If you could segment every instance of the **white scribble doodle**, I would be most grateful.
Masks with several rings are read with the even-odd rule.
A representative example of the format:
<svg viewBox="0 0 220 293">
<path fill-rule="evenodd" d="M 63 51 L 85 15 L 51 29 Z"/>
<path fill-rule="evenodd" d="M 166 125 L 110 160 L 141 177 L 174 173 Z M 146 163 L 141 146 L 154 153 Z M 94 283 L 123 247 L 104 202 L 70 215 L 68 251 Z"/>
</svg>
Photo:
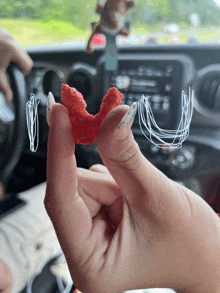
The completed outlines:
<svg viewBox="0 0 220 293">
<path fill-rule="evenodd" d="M 31 94 L 30 97 L 30 102 L 29 100 L 26 104 L 26 115 L 28 132 L 30 143 L 30 149 L 32 152 L 36 152 L 38 147 L 39 141 L 39 123 L 38 118 L 37 107 L 40 102 L 39 100 L 37 103 L 36 96 L 33 94 Z M 36 149 L 34 146 L 35 138 L 37 133 L 37 140 Z"/>
<path fill-rule="evenodd" d="M 154 117 L 149 100 L 149 96 L 145 97 L 143 94 L 142 97 L 138 102 L 138 112 L 140 129 L 146 138 L 155 145 L 160 148 L 163 148 L 165 144 L 168 148 L 181 148 L 183 143 L 189 135 L 189 129 L 192 118 L 193 112 L 194 95 L 194 91 L 191 92 L 189 87 L 189 97 L 182 91 L 181 101 L 182 107 L 182 112 L 180 122 L 177 130 L 171 130 L 161 129 L 157 124 Z M 144 132 L 141 125 L 142 123 L 148 132 L 148 137 Z M 146 114 L 146 119 L 145 117 Z M 152 139 L 157 139 L 155 140 Z"/>
</svg>

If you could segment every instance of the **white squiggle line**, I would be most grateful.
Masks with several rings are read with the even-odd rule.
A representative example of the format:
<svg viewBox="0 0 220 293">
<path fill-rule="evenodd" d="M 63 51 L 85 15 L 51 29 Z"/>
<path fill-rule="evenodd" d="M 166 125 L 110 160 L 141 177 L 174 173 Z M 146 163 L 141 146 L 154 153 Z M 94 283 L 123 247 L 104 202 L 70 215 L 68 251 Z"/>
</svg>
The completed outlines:
<svg viewBox="0 0 220 293">
<path fill-rule="evenodd" d="M 157 124 L 154 117 L 149 101 L 149 97 L 142 96 L 138 103 L 139 117 L 139 122 L 140 128 L 145 137 L 151 142 L 158 147 L 163 148 L 164 144 L 171 148 L 181 148 L 183 143 L 187 138 L 189 134 L 189 129 L 192 118 L 193 113 L 194 95 L 194 90 L 191 94 L 191 91 L 189 87 L 189 97 L 182 91 L 181 103 L 182 109 L 181 119 L 177 130 L 171 130 L 161 129 Z M 149 132 L 149 136 L 146 135 L 143 130 L 141 125 L 142 123 Z M 172 140 L 172 142 L 165 141 L 164 139 Z M 153 138 L 156 138 L 158 142 L 153 141 Z M 152 127 L 156 128 L 157 132 L 155 131 Z"/>
<path fill-rule="evenodd" d="M 40 102 L 39 100 L 37 103 L 36 96 L 33 94 L 31 94 L 30 97 L 30 102 L 29 100 L 26 104 L 26 116 L 28 132 L 30 143 L 30 149 L 32 152 L 36 152 L 38 147 L 39 141 L 39 123 L 38 118 L 37 107 Z M 34 143 L 36 135 L 36 131 L 37 133 L 37 145 L 35 149 L 34 147 Z"/>
</svg>

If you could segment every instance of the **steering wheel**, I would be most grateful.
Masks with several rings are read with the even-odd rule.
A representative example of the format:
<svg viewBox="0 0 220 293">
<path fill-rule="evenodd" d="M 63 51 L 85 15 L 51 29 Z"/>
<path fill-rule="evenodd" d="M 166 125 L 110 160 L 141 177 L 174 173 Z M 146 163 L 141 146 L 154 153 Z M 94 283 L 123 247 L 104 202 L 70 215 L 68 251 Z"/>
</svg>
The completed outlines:
<svg viewBox="0 0 220 293">
<path fill-rule="evenodd" d="M 25 79 L 22 73 L 15 64 L 11 63 L 7 70 L 7 72 L 9 79 L 14 98 L 12 104 L 6 104 L 4 95 L 0 92 L 0 179 L 3 183 L 7 182 L 10 175 L 17 164 L 21 156 L 25 143 L 25 133 L 27 129 L 26 122 L 26 108 L 27 92 Z"/>
</svg>

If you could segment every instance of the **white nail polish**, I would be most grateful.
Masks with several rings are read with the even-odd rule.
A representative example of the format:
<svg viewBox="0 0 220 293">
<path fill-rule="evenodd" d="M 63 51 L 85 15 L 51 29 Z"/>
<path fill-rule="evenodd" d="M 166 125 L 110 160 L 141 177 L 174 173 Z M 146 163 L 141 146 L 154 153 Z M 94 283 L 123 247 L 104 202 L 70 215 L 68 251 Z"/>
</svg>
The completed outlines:
<svg viewBox="0 0 220 293">
<path fill-rule="evenodd" d="M 117 139 L 122 139 L 127 133 L 130 128 L 131 128 L 134 121 L 135 116 L 137 111 L 137 104 L 135 101 L 130 107 L 127 112 L 122 119 L 118 125 L 114 132 L 114 137 Z"/>
<path fill-rule="evenodd" d="M 53 104 L 55 104 L 55 100 L 53 95 L 50 91 L 47 98 L 47 117 L 46 115 L 48 125 L 50 126 L 50 114 Z"/>
</svg>

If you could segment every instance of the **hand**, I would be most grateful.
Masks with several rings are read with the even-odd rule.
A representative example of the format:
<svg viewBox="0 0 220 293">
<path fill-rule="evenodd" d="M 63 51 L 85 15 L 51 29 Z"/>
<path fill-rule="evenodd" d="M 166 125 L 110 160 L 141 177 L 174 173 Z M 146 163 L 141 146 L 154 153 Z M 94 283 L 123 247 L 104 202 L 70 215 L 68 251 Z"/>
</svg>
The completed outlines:
<svg viewBox="0 0 220 293">
<path fill-rule="evenodd" d="M 30 71 L 33 65 L 33 62 L 29 56 L 18 44 L 15 40 L 6 30 L 1 28 L 0 31 L 0 91 L 2 91 L 6 98 L 7 103 L 11 102 L 13 98 L 13 93 L 10 87 L 7 77 L 6 72 L 7 68 L 11 61 L 17 63 L 24 75 L 27 75 Z"/>
<path fill-rule="evenodd" d="M 1 182 L 0 180 L 0 200 L 3 199 L 5 191 L 4 192 L 4 187 L 2 183 Z"/>
<path fill-rule="evenodd" d="M 12 280 L 10 271 L 8 267 L 0 259 L 0 293 L 11 293 L 12 291 Z"/>
<path fill-rule="evenodd" d="M 77 288 L 84 293 L 113 293 L 144 288 L 165 288 L 180 289 L 186 292 L 220 292 L 220 222 L 218 217 L 207 203 L 198 195 L 169 179 L 149 162 L 142 154 L 133 136 L 128 123 L 124 128 L 124 138 L 119 139 L 114 138 L 114 130 L 129 107 L 120 106 L 112 110 L 102 122 L 97 140 L 97 148 L 105 166 L 94 166 L 88 170 L 77 168 L 74 152 L 75 146 L 72 138 L 71 127 L 66 107 L 59 104 L 54 104 L 50 113 L 50 127 L 48 145 L 47 186 L 45 201 L 45 207 L 52 221 L 59 240 L 67 260 L 73 281 Z"/>
</svg>

